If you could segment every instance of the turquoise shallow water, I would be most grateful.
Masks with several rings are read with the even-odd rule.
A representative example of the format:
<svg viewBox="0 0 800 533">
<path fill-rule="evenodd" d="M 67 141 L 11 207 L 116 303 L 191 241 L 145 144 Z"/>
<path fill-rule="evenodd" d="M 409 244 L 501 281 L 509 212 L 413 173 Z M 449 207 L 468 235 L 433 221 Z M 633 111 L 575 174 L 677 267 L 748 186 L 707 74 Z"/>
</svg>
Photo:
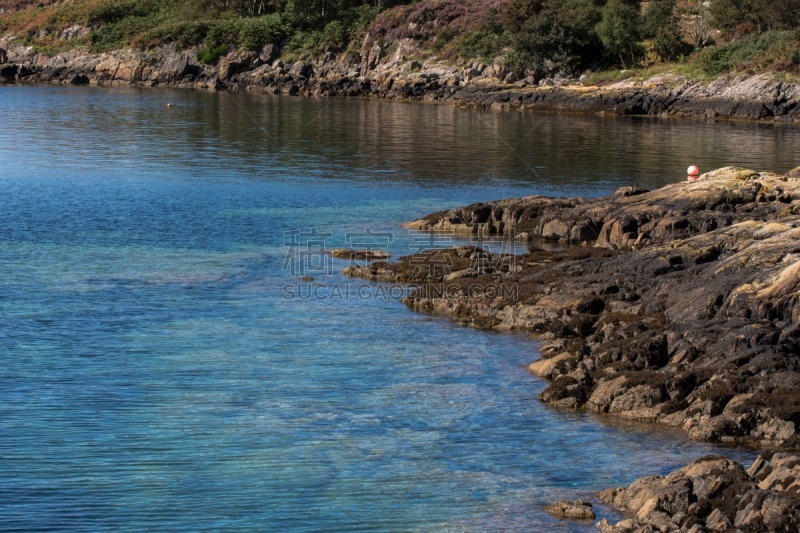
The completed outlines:
<svg viewBox="0 0 800 533">
<path fill-rule="evenodd" d="M 387 247 L 394 254 L 408 253 L 416 243 L 398 224 L 428 212 L 483 199 L 537 193 L 598 195 L 628 183 L 654 187 L 677 179 L 690 162 L 709 168 L 730 163 L 787 171 L 800 159 L 799 130 L 783 126 L 538 116 L 460 111 L 449 107 L 358 101 L 325 101 L 187 92 L 10 87 L 0 89 L 0 359 L 0 530 L 382 530 L 386 531 L 591 530 L 591 526 L 560 523 L 541 512 L 541 504 L 558 498 L 586 496 L 599 489 L 672 468 L 718 448 L 686 441 L 680 433 L 550 409 L 535 399 L 545 385 L 524 370 L 537 356 L 535 343 L 522 335 L 486 334 L 406 310 L 396 296 L 335 274 L 347 263 L 312 254 L 303 272 L 289 272 L 295 263 L 292 232 L 301 232 L 304 247 L 314 229 L 326 249 L 346 245 L 347 232 L 391 234 Z M 315 285 L 292 276 L 304 273 L 341 292 L 309 292 Z M 748 461 L 750 452 L 726 448 L 723 452 Z"/>
</svg>

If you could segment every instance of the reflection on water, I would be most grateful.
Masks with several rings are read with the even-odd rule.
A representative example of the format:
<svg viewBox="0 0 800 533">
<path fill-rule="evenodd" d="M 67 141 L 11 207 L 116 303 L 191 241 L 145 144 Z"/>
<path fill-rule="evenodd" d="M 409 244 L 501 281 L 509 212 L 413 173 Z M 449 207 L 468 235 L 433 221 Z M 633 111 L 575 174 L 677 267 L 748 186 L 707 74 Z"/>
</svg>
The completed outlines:
<svg viewBox="0 0 800 533">
<path fill-rule="evenodd" d="M 561 523 L 540 511 L 543 502 L 589 495 L 599 489 L 672 468 L 715 450 L 747 460 L 753 453 L 690 442 L 672 430 L 620 423 L 548 408 L 535 399 L 545 385 L 524 370 L 536 356 L 536 344 L 523 335 L 489 334 L 411 312 L 393 298 L 286 298 L 286 285 L 302 283 L 285 272 L 287 233 L 312 227 L 331 234 L 325 247 L 343 247 L 347 232 L 374 230 L 393 234 L 388 250 L 396 256 L 409 253 L 415 243 L 398 223 L 436 210 L 485 199 L 528 194 L 603 194 L 621 185 L 657 186 L 680 178 L 690 162 L 707 169 L 728 163 L 785 171 L 800 161 L 797 129 L 785 126 L 462 111 L 446 105 L 414 105 L 358 100 L 317 100 L 234 94 L 121 89 L 6 87 L 0 89 L 0 211 L 0 359 L 0 522 L 9 529 L 344 530 L 593 530 L 593 526 Z M 347 264 L 338 260 L 314 282 L 353 288 L 359 283 L 334 273 Z"/>
<path fill-rule="evenodd" d="M 23 104 L 26 115 L 14 123 L 15 129 L 30 142 L 48 142 L 55 168 L 61 159 L 81 160 L 89 171 L 97 163 L 129 167 L 177 163 L 193 174 L 206 177 L 220 170 L 251 179 L 301 178 L 312 179 L 341 178 L 343 173 L 354 182 L 411 180 L 421 185 L 431 183 L 461 185 L 508 183 L 523 183 L 533 192 L 598 194 L 634 181 L 641 186 L 654 187 L 685 178 L 685 168 L 691 163 L 707 170 L 730 164 L 783 173 L 800 163 L 796 125 L 678 120 L 674 119 L 536 115 L 528 113 L 463 110 L 447 105 L 393 103 L 364 100 L 281 98 L 265 95 L 181 92 L 121 89 L 74 89 L 55 92 L 51 89 L 4 88 L 4 94 L 14 97 L 7 112 L 20 112 L 12 106 Z M 69 112 L 53 115 L 53 106 L 60 105 L 68 94 Z"/>
</svg>

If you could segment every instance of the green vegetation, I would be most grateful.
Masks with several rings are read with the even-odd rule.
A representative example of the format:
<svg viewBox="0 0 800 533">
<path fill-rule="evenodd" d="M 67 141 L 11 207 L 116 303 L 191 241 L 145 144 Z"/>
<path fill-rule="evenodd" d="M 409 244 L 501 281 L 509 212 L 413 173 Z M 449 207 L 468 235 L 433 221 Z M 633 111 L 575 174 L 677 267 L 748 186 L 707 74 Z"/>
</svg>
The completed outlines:
<svg viewBox="0 0 800 533">
<path fill-rule="evenodd" d="M 157 0 L 77 0 L 73 2 L 54 3 L 0 15 L 0 31 L 11 31 L 23 37 L 26 42 L 43 46 L 52 46 L 59 30 L 75 25 L 92 28 L 88 42 L 95 51 L 101 52 L 131 46 L 145 48 L 171 42 L 183 47 L 197 46 L 204 60 L 214 62 L 223 46 L 255 50 L 269 43 L 286 43 L 289 49 L 299 53 L 316 53 L 326 49 L 343 50 L 356 38 L 364 36 L 367 26 L 381 9 L 367 0 L 292 0 L 277 2 L 262 0 L 182 0 L 165 2 Z M 383 8 L 393 4 L 380 3 Z"/>
<path fill-rule="evenodd" d="M 606 50 L 611 54 L 619 58 L 622 65 L 626 66 L 626 57 L 630 58 L 629 66 L 636 64 L 640 49 L 639 42 L 640 38 L 639 29 L 641 7 L 639 0 L 608 0 L 602 10 L 602 17 L 595 29 Z"/>
<path fill-rule="evenodd" d="M 679 20 L 676 10 L 676 0 L 650 0 L 642 22 L 643 36 L 652 40 L 654 51 L 661 60 L 666 61 L 675 60 L 686 52 L 688 47 L 684 41 L 679 26 Z"/>
<path fill-rule="evenodd" d="M 18 0 L 19 11 L 0 14 L 0 32 L 12 32 L 39 50 L 54 51 L 82 44 L 98 52 L 131 46 L 145 49 L 167 43 L 196 48 L 198 60 L 210 64 L 234 48 L 256 50 L 267 44 L 280 44 L 284 54 L 297 57 L 359 48 L 367 32 L 378 44 L 414 38 L 423 54 L 435 54 L 452 60 L 502 62 L 520 73 L 607 71 L 591 79 L 615 79 L 645 72 L 669 70 L 703 78 L 738 71 L 775 71 L 793 77 L 800 67 L 800 0 L 649 0 L 644 7 L 640 0 L 151 0 L 30 0 Z M 88 36 L 67 42 L 59 39 L 59 32 L 74 25 L 92 28 Z"/>
<path fill-rule="evenodd" d="M 197 53 L 197 60 L 204 64 L 209 64 L 213 63 L 218 60 L 221 56 L 226 54 L 228 50 L 228 46 L 221 45 L 219 46 L 199 49 Z"/>
<path fill-rule="evenodd" d="M 591 62 L 597 50 L 603 50 L 594 28 L 601 19 L 601 12 L 592 0 L 552 0 L 541 2 L 534 0 L 530 2 L 520 2 L 515 6 L 519 13 L 531 13 L 530 17 L 513 32 L 513 40 L 514 48 L 509 61 L 512 66 L 519 69 L 531 68 L 542 71 L 572 69 Z"/>
<path fill-rule="evenodd" d="M 455 51 L 458 56 L 467 59 L 478 58 L 489 61 L 511 45 L 511 38 L 499 18 L 499 12 L 495 9 L 490 9 L 487 17 L 475 31 L 465 33 L 457 39 Z M 439 41 L 452 40 L 456 32 L 448 26 L 442 32 L 449 30 L 449 34 L 439 35 Z"/>
<path fill-rule="evenodd" d="M 695 53 L 694 61 L 706 72 L 713 75 L 721 74 L 735 70 L 790 70 L 797 67 L 800 62 L 800 33 L 796 31 L 788 31 L 775 30 L 757 34 L 752 34 L 730 44 L 712 46 Z"/>
</svg>

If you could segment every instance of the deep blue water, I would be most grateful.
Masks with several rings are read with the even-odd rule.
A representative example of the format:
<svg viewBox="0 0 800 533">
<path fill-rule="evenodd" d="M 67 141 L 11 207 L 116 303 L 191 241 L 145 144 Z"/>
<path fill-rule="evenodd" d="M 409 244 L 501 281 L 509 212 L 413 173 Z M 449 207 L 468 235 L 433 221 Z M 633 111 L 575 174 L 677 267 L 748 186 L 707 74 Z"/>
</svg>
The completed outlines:
<svg viewBox="0 0 800 533">
<path fill-rule="evenodd" d="M 373 530 L 392 531 L 581 530 L 593 528 L 554 520 L 541 511 L 541 504 L 558 498 L 586 496 L 600 489 L 670 469 L 718 448 L 687 441 L 681 433 L 548 408 L 535 399 L 545 384 L 524 370 L 538 356 L 535 342 L 525 336 L 479 332 L 406 310 L 394 293 L 337 275 L 347 263 L 315 252 L 343 246 L 375 231 L 395 256 L 419 246 L 399 224 L 429 212 L 484 199 L 528 194 L 599 195 L 628 184 L 655 187 L 681 178 L 688 163 L 707 169 L 731 163 L 783 171 L 800 162 L 800 130 L 787 126 L 535 115 L 466 111 L 440 106 L 147 90 L 5 87 L 0 89 L 0 510 L 1 530 Z M 747 461 L 751 453 L 727 448 L 722 452 Z"/>
</svg>

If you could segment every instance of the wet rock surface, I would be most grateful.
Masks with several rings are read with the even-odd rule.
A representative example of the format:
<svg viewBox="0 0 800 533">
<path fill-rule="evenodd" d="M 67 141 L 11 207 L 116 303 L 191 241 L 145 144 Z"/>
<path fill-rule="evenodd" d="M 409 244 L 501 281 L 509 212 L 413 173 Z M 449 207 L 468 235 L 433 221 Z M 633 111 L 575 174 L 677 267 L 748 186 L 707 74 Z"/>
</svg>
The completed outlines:
<svg viewBox="0 0 800 533">
<path fill-rule="evenodd" d="M 608 489 L 600 493 L 599 498 L 617 510 L 628 513 L 633 516 L 614 525 L 605 520 L 598 523 L 598 528 L 605 533 L 689 531 L 698 533 L 707 531 L 782 532 L 795 532 L 800 528 L 800 489 L 795 481 L 800 473 L 800 456 L 787 453 L 767 453 L 759 457 L 749 469 L 745 470 L 740 464 L 720 456 L 707 456 L 666 476 L 649 476 L 636 481 L 628 487 Z"/>
<path fill-rule="evenodd" d="M 546 505 L 544 511 L 558 518 L 565 518 L 571 520 L 594 520 L 596 517 L 591 503 L 585 500 L 573 500 L 569 501 L 561 501 Z"/>
<path fill-rule="evenodd" d="M 548 404 L 681 427 L 692 439 L 797 448 L 800 419 L 800 178 L 728 168 L 704 175 L 698 182 L 674 184 L 652 192 L 630 191 L 595 200 L 527 198 L 488 203 L 432 215 L 412 225 L 418 229 L 457 229 L 489 231 L 487 220 L 505 220 L 505 226 L 494 225 L 496 233 L 508 235 L 509 227 L 530 238 L 568 239 L 576 226 L 592 226 L 596 238 L 556 252 L 534 249 L 522 256 L 496 255 L 474 247 L 432 251 L 394 261 L 352 266 L 344 273 L 376 281 L 409 282 L 419 286 L 404 302 L 415 310 L 446 315 L 477 328 L 527 331 L 540 335 L 542 358 L 531 365 L 530 371 L 552 382 L 539 397 Z"/>
<path fill-rule="evenodd" d="M 370 250 L 368 249 L 358 250 L 342 248 L 340 249 L 334 249 L 330 251 L 332 256 L 340 259 L 372 261 L 377 260 L 385 260 L 391 257 L 389 254 L 380 250 Z"/>
</svg>

